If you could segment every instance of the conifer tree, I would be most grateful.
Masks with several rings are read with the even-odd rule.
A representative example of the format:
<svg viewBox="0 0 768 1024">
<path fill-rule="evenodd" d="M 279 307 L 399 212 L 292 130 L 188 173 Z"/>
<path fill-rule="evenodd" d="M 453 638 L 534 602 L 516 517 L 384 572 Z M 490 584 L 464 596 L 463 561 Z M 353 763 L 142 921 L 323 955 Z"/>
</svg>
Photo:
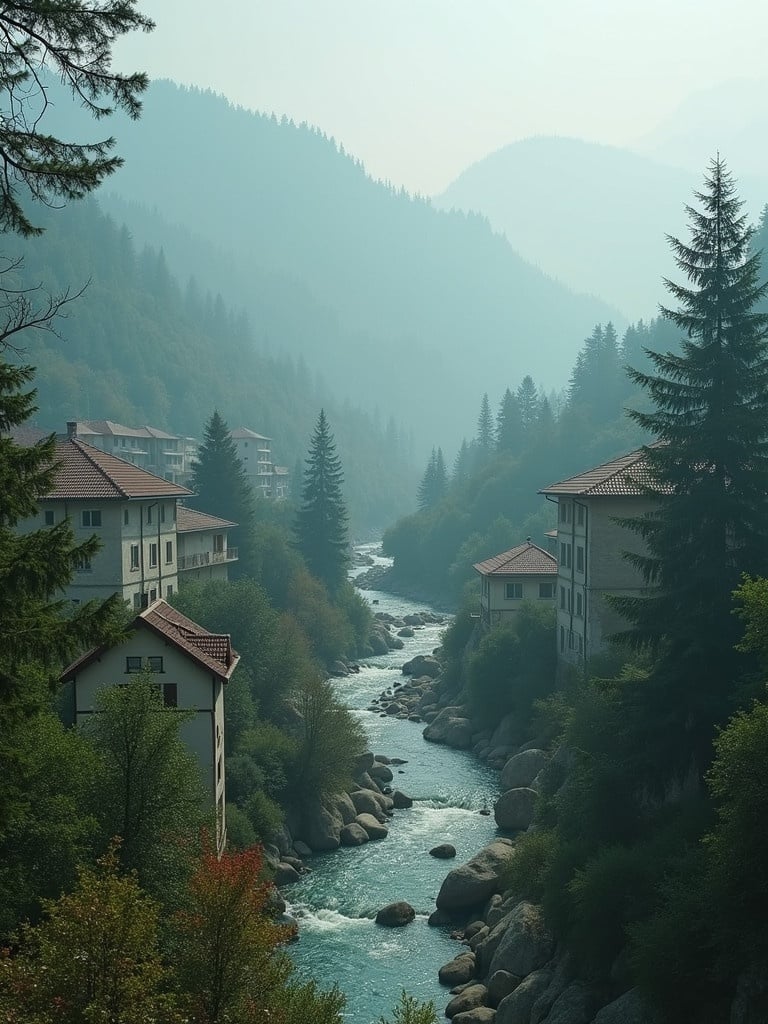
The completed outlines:
<svg viewBox="0 0 768 1024">
<path fill-rule="evenodd" d="M 466 480 L 469 476 L 471 465 L 471 454 L 470 447 L 464 437 L 454 462 L 452 480 L 455 483 L 460 483 Z"/>
<path fill-rule="evenodd" d="M 195 463 L 190 487 L 195 493 L 189 502 L 195 508 L 238 524 L 231 534 L 232 544 L 238 547 L 239 555 L 238 562 L 233 564 L 234 576 L 250 575 L 252 568 L 252 536 L 255 523 L 255 499 L 227 425 L 216 409 L 205 426 L 203 445 L 198 449 L 198 457 Z"/>
<path fill-rule="evenodd" d="M 325 413 L 321 410 L 310 444 L 303 477 L 302 502 L 297 514 L 295 529 L 298 547 L 304 557 L 310 572 L 324 583 L 332 593 L 336 593 L 345 580 L 348 561 L 347 513 L 342 493 L 343 471 Z"/>
<path fill-rule="evenodd" d="M 481 465 L 489 460 L 493 452 L 495 445 L 494 427 L 487 392 L 482 399 L 480 412 L 478 417 L 477 436 L 477 451 Z"/>
<path fill-rule="evenodd" d="M 537 389 L 530 375 L 526 375 L 517 389 L 516 395 L 520 416 L 524 440 L 527 444 L 532 438 L 538 414 L 538 404 L 539 398 Z"/>
<path fill-rule="evenodd" d="M 418 507 L 423 512 L 436 506 L 444 496 L 447 488 L 447 479 L 444 459 L 441 447 L 435 451 L 434 447 L 420 484 L 417 494 Z"/>
<path fill-rule="evenodd" d="M 518 453 L 521 447 L 522 435 L 522 424 L 519 405 L 516 398 L 508 387 L 502 398 L 497 416 L 496 439 L 497 451 L 508 454 Z"/>
<path fill-rule="evenodd" d="M 656 649 L 667 727 L 675 716 L 682 755 L 693 753 L 700 764 L 708 758 L 714 723 L 723 720 L 738 668 L 734 646 L 738 638 L 738 623 L 731 613 L 732 595 L 743 573 L 766 574 L 768 564 L 768 315 L 754 311 L 768 287 L 759 283 L 760 255 L 750 253 L 751 232 L 723 160 L 712 161 L 703 191 L 695 194 L 701 208 L 689 208 L 691 242 L 669 239 L 678 265 L 688 278 L 687 284 L 664 282 L 678 305 L 662 314 L 684 332 L 680 354 L 648 352 L 653 372 L 630 370 L 631 380 L 647 390 L 656 408 L 649 412 L 632 411 L 632 418 L 661 442 L 644 449 L 651 476 L 648 491 L 657 504 L 654 512 L 625 522 L 646 543 L 647 553 L 627 557 L 639 568 L 650 591 L 647 596 L 617 598 L 615 604 L 632 625 L 626 639 Z"/>
</svg>

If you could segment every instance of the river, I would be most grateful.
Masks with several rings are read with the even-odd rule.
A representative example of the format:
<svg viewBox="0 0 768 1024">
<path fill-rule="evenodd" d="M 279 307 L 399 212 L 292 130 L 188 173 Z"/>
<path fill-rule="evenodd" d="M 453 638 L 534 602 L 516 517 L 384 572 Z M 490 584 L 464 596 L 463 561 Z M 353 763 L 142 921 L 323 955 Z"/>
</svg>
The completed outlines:
<svg viewBox="0 0 768 1024">
<path fill-rule="evenodd" d="M 433 999 L 440 1015 L 449 997 L 437 980 L 437 969 L 463 949 L 450 937 L 448 928 L 431 928 L 426 924 L 442 880 L 451 867 L 468 859 L 497 834 L 494 819 L 479 813 L 484 806 L 491 807 L 498 793 L 498 773 L 474 760 L 469 754 L 425 742 L 422 725 L 366 711 L 372 698 L 402 679 L 401 664 L 418 654 L 431 652 L 439 643 L 442 626 L 426 625 L 405 641 L 405 649 L 367 660 L 359 674 L 336 681 L 341 700 L 361 718 L 372 752 L 405 759 L 408 763 L 394 768 L 395 780 L 391 785 L 415 799 L 413 808 L 396 811 L 389 824 L 389 836 L 383 840 L 312 857 L 310 873 L 282 892 L 299 924 L 300 938 L 290 951 L 301 975 L 314 977 L 323 988 L 336 981 L 347 996 L 346 1019 L 353 1024 L 375 1024 L 381 1016 L 390 1017 L 402 989 L 422 1000 Z M 373 920 L 379 907 L 402 898 L 416 909 L 417 919 L 405 928 L 390 929 L 377 926 Z M 373 610 L 403 615 L 429 607 L 387 593 L 366 591 L 366 599 L 379 602 Z M 441 842 L 451 842 L 458 852 L 455 861 L 437 860 L 427 850 Z M 371 553 L 375 544 L 360 548 Z"/>
</svg>

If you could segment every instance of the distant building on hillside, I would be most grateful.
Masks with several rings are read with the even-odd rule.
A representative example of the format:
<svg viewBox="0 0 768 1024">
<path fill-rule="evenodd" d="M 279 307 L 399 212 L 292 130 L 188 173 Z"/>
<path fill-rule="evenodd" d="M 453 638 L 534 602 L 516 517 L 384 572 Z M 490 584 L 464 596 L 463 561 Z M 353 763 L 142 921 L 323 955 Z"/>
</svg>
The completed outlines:
<svg viewBox="0 0 768 1024">
<path fill-rule="evenodd" d="M 255 493 L 261 497 L 281 500 L 288 496 L 289 471 L 287 467 L 273 465 L 271 447 L 272 439 L 259 434 L 245 427 L 240 426 L 230 432 L 234 441 L 238 456 L 243 466 L 247 478 Z"/>
<path fill-rule="evenodd" d="M 512 620 L 518 611 L 522 600 L 544 601 L 554 604 L 558 568 L 557 559 L 550 553 L 529 540 L 522 544 L 473 566 L 481 578 L 481 622 L 487 628 Z"/>
<path fill-rule="evenodd" d="M 150 426 L 128 427 L 110 420 L 80 420 L 67 422 L 67 435 L 82 438 L 86 443 L 124 459 L 156 475 L 177 483 L 188 483 L 197 446 L 192 439 L 169 433 Z"/>
<path fill-rule="evenodd" d="M 223 692 L 238 664 L 239 656 L 232 647 L 229 635 L 213 634 L 188 618 L 162 600 L 157 600 L 135 617 L 130 626 L 130 633 L 123 642 L 114 646 L 103 645 L 84 654 L 65 670 L 59 681 L 71 684 L 74 719 L 78 725 L 94 712 L 96 693 L 106 686 L 120 686 L 129 681 L 131 675 L 147 669 L 152 672 L 165 706 L 194 711 L 192 718 L 181 725 L 180 736 L 198 762 L 210 809 L 216 813 L 217 851 L 221 853 L 226 843 L 224 736 L 225 725 Z"/>
</svg>

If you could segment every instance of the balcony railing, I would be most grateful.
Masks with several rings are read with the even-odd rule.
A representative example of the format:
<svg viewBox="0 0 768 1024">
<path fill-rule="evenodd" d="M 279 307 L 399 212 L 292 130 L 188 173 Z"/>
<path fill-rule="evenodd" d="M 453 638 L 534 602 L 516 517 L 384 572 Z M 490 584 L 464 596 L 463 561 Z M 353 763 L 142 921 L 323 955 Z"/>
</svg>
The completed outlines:
<svg viewBox="0 0 768 1024">
<path fill-rule="evenodd" d="M 238 549 L 235 547 L 229 547 L 224 551 L 210 551 L 194 553 L 186 555 L 179 555 L 177 562 L 178 571 L 189 570 L 233 561 L 238 559 Z"/>
</svg>

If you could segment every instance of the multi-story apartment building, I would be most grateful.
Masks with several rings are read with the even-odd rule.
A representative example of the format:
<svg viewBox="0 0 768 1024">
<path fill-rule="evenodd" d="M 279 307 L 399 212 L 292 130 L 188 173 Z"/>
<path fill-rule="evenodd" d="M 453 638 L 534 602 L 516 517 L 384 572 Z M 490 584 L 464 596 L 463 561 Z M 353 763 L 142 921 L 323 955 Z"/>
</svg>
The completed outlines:
<svg viewBox="0 0 768 1024">
<path fill-rule="evenodd" d="M 512 620 L 524 600 L 545 601 L 551 605 L 555 599 L 558 562 L 552 554 L 535 544 L 528 538 L 525 543 L 472 566 L 481 578 L 481 620 L 485 628 Z"/>
<path fill-rule="evenodd" d="M 108 420 L 71 421 L 67 425 L 68 435 L 80 437 L 90 445 L 126 460 L 156 475 L 177 483 L 187 483 L 190 477 L 197 444 L 190 439 L 148 426 L 133 428 Z"/>
<path fill-rule="evenodd" d="M 229 565 L 238 560 L 238 548 L 228 545 L 228 531 L 238 524 L 185 507 L 178 506 L 176 523 L 178 550 L 177 565 L 180 582 L 218 579 L 227 581 Z"/>
<path fill-rule="evenodd" d="M 655 503 L 646 490 L 650 477 L 642 448 L 544 488 L 540 492 L 558 504 L 557 549 L 558 556 L 557 607 L 558 652 L 561 662 L 578 664 L 602 650 L 608 637 L 626 627 L 626 623 L 605 598 L 609 595 L 635 595 L 643 592 L 643 581 L 637 568 L 623 556 L 625 552 L 643 553 L 643 544 L 640 538 L 621 524 L 621 520 L 641 515 L 652 510 Z"/>
<path fill-rule="evenodd" d="M 224 739 L 224 709 L 223 690 L 240 661 L 228 635 L 212 634 L 159 598 L 134 618 L 127 639 L 115 646 L 104 645 L 86 653 L 64 671 L 60 682 L 71 684 L 74 719 L 79 725 L 95 711 L 97 692 L 106 686 L 123 685 L 134 674 L 149 669 L 166 706 L 191 711 L 191 717 L 181 725 L 180 736 L 198 763 L 206 794 L 206 801 L 216 814 L 217 849 L 221 853 L 226 841 Z"/>
<path fill-rule="evenodd" d="M 249 482 L 257 495 L 268 497 L 272 496 L 273 478 L 273 467 L 271 449 L 271 439 L 242 426 L 231 431 L 231 436 L 236 445 L 237 453 Z"/>
</svg>

